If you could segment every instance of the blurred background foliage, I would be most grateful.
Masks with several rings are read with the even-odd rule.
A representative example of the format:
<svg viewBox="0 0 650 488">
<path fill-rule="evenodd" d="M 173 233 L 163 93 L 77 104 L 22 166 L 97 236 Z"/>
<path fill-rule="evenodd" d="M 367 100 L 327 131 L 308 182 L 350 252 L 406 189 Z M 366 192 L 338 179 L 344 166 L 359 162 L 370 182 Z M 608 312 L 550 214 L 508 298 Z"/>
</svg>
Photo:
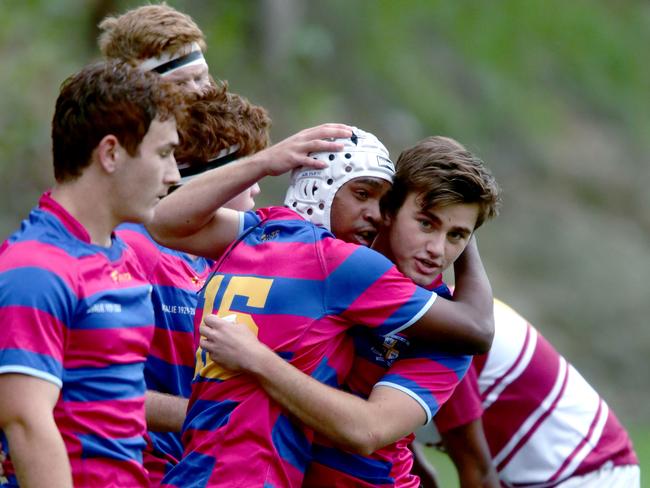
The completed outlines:
<svg viewBox="0 0 650 488">
<path fill-rule="evenodd" d="M 466 0 L 330 0 L 321 2 L 296 0 L 171 0 L 167 3 L 192 15 L 206 33 L 209 47 L 206 55 L 213 75 L 229 82 L 231 89 L 268 108 L 274 121 L 272 135 L 275 142 L 304 127 L 327 121 L 347 122 L 373 132 L 384 141 L 396 160 L 400 150 L 431 134 L 453 136 L 484 159 L 504 188 L 502 216 L 479 231 L 480 246 L 496 294 L 526 316 L 567 356 L 612 405 L 626 424 L 647 423 L 650 412 L 647 360 L 650 350 L 650 290 L 648 286 L 650 229 L 650 73 L 647 50 L 650 43 L 650 3 L 642 0 L 497 0 L 489 3 Z M 0 58 L 0 177 L 2 182 L 0 232 L 3 238 L 19 225 L 42 191 L 52 184 L 49 133 L 51 115 L 61 80 L 98 56 L 96 23 L 106 14 L 122 12 L 143 2 L 108 0 L 0 0 Z M 280 203 L 286 178 L 264 181 L 260 204 Z"/>
</svg>

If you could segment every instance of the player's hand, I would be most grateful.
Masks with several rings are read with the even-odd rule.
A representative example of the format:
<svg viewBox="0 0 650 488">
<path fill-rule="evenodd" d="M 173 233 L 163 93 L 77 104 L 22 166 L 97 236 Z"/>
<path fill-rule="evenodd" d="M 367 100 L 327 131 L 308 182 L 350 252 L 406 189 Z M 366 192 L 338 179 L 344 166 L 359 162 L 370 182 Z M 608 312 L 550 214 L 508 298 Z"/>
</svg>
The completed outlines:
<svg viewBox="0 0 650 488">
<path fill-rule="evenodd" d="M 250 157 L 263 166 L 265 173 L 272 176 L 280 175 L 301 166 L 317 169 L 327 168 L 327 163 L 315 159 L 309 156 L 310 153 L 319 152 L 340 152 L 343 148 L 343 144 L 332 139 L 348 138 L 352 136 L 352 127 L 342 124 L 328 123 L 303 130 Z"/>
<path fill-rule="evenodd" d="M 229 321 L 212 314 L 207 316 L 200 326 L 199 331 L 201 336 L 200 343 L 201 348 L 209 354 L 212 360 L 227 369 L 233 371 L 250 371 L 262 363 L 261 356 L 271 350 L 261 343 L 253 331 L 244 324 Z"/>
</svg>

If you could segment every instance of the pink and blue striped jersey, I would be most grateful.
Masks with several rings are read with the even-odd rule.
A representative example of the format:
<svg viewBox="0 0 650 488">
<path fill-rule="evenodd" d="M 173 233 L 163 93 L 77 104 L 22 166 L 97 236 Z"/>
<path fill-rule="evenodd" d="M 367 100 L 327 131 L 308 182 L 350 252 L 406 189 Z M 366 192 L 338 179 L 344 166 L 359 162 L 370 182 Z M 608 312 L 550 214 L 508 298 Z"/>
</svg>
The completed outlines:
<svg viewBox="0 0 650 488">
<path fill-rule="evenodd" d="M 53 414 L 68 452 L 75 486 L 145 486 L 148 482 L 142 463 L 145 430 L 143 369 L 153 333 L 153 312 L 150 299 L 151 288 L 133 252 L 117 237 L 113 235 L 111 247 L 106 248 L 91 244 L 88 232 L 46 192 L 21 228 L 0 247 L 0 374 L 19 373 L 49 381 L 62 389 Z M 10 460 L 3 465 L 11 484 L 16 482 Z M 3 450 L 10 452 L 3 437 Z"/>
<path fill-rule="evenodd" d="M 352 370 L 346 381 L 348 391 L 367 399 L 375 385 L 394 388 L 408 395 L 422 405 L 428 423 L 448 398 L 467 371 L 471 361 L 471 356 L 442 353 L 432 350 L 430 345 L 417 343 L 400 334 L 382 338 L 367 329 L 354 328 L 353 333 L 356 354 Z M 367 456 L 355 454 L 338 449 L 319 435 L 313 447 L 313 460 L 308 469 L 304 482 L 305 487 L 420 487 L 419 478 L 410 474 L 412 466 L 412 454 L 408 447 L 414 436 L 410 435 Z M 446 286 L 437 281 L 436 294 L 448 298 L 452 297 Z"/>
<path fill-rule="evenodd" d="M 363 324 L 382 334 L 395 333 L 408 327 L 429 309 L 436 297 L 435 293 L 419 288 L 406 278 L 384 257 L 369 249 L 334 239 L 328 231 L 305 221 L 290 209 L 276 207 L 243 214 L 241 237 L 225 252 L 205 286 L 197 310 L 198 322 L 206 313 L 216 313 L 220 316 L 237 315 L 237 322 L 254 330 L 262 341 L 301 370 L 329 384 L 339 384 L 347 373 L 352 359 L 351 341 L 345 332 L 356 324 Z M 182 461 L 163 479 L 168 486 L 197 487 L 233 486 L 300 487 L 309 460 L 313 432 L 293 420 L 248 376 L 229 372 L 212 362 L 200 348 L 197 353 L 197 370 L 184 429 L 185 452 Z"/>
<path fill-rule="evenodd" d="M 154 308 L 155 326 L 152 344 L 144 369 L 145 380 L 148 389 L 189 399 L 195 366 L 194 327 L 194 316 L 199 292 L 209 274 L 213 261 L 202 257 L 195 257 L 183 252 L 164 247 L 154 241 L 143 225 L 127 223 L 119 226 L 116 233 L 135 251 L 152 285 L 152 301 Z M 170 464 L 174 465 L 180 460 L 183 450 L 180 433 L 148 431 L 147 447 L 144 452 L 144 463 L 153 484 L 158 485 Z"/>
<path fill-rule="evenodd" d="M 565 360 L 540 333 L 522 317 L 502 302 L 495 300 L 495 336 L 490 352 L 474 358 L 470 372 L 441 410 L 435 420 L 436 427 L 442 433 L 480 418 L 499 478 L 508 486 L 551 487 L 573 476 L 580 476 L 599 469 L 608 464 L 615 466 L 639 464 L 626 432 L 605 402 L 572 365 Z"/>
</svg>

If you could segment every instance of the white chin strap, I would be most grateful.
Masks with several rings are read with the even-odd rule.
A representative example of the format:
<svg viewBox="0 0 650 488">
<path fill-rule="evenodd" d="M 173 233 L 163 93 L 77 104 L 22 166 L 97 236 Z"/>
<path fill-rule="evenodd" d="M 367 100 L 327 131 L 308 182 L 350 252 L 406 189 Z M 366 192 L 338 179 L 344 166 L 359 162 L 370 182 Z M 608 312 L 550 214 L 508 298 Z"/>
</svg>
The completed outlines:
<svg viewBox="0 0 650 488">
<path fill-rule="evenodd" d="M 139 64 L 139 69 L 146 71 L 155 71 L 164 77 L 180 69 L 185 68 L 190 66 L 203 65 L 207 67 L 207 63 L 205 59 L 198 43 L 194 42 L 183 47 L 173 54 L 167 53 L 163 53 L 159 56 L 146 59 Z"/>
</svg>

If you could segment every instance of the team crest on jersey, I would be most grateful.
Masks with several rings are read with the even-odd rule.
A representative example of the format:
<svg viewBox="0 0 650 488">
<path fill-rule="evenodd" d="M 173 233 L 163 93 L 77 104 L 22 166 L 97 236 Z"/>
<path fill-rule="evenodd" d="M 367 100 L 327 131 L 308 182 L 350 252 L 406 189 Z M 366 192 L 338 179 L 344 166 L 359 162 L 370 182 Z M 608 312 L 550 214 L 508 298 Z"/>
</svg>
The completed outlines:
<svg viewBox="0 0 650 488">
<path fill-rule="evenodd" d="M 193 284 L 199 288 L 199 289 L 203 287 L 205 283 L 205 279 L 203 279 L 195 275 L 190 278 L 190 279 Z"/>
<path fill-rule="evenodd" d="M 383 342 L 372 347 L 372 350 L 376 358 L 376 360 L 389 366 L 396 360 L 398 359 L 401 351 L 409 345 L 409 341 L 404 337 L 399 335 L 394 335 L 383 338 Z"/>
<path fill-rule="evenodd" d="M 275 239 L 279 236 L 279 230 L 275 230 L 271 232 L 267 234 L 268 233 L 263 233 L 260 238 L 261 241 L 264 242 Z"/>
<path fill-rule="evenodd" d="M 132 275 L 128 272 L 121 273 L 116 270 L 113 270 L 110 274 L 111 279 L 116 283 L 120 283 L 127 282 L 132 280 Z"/>
</svg>

